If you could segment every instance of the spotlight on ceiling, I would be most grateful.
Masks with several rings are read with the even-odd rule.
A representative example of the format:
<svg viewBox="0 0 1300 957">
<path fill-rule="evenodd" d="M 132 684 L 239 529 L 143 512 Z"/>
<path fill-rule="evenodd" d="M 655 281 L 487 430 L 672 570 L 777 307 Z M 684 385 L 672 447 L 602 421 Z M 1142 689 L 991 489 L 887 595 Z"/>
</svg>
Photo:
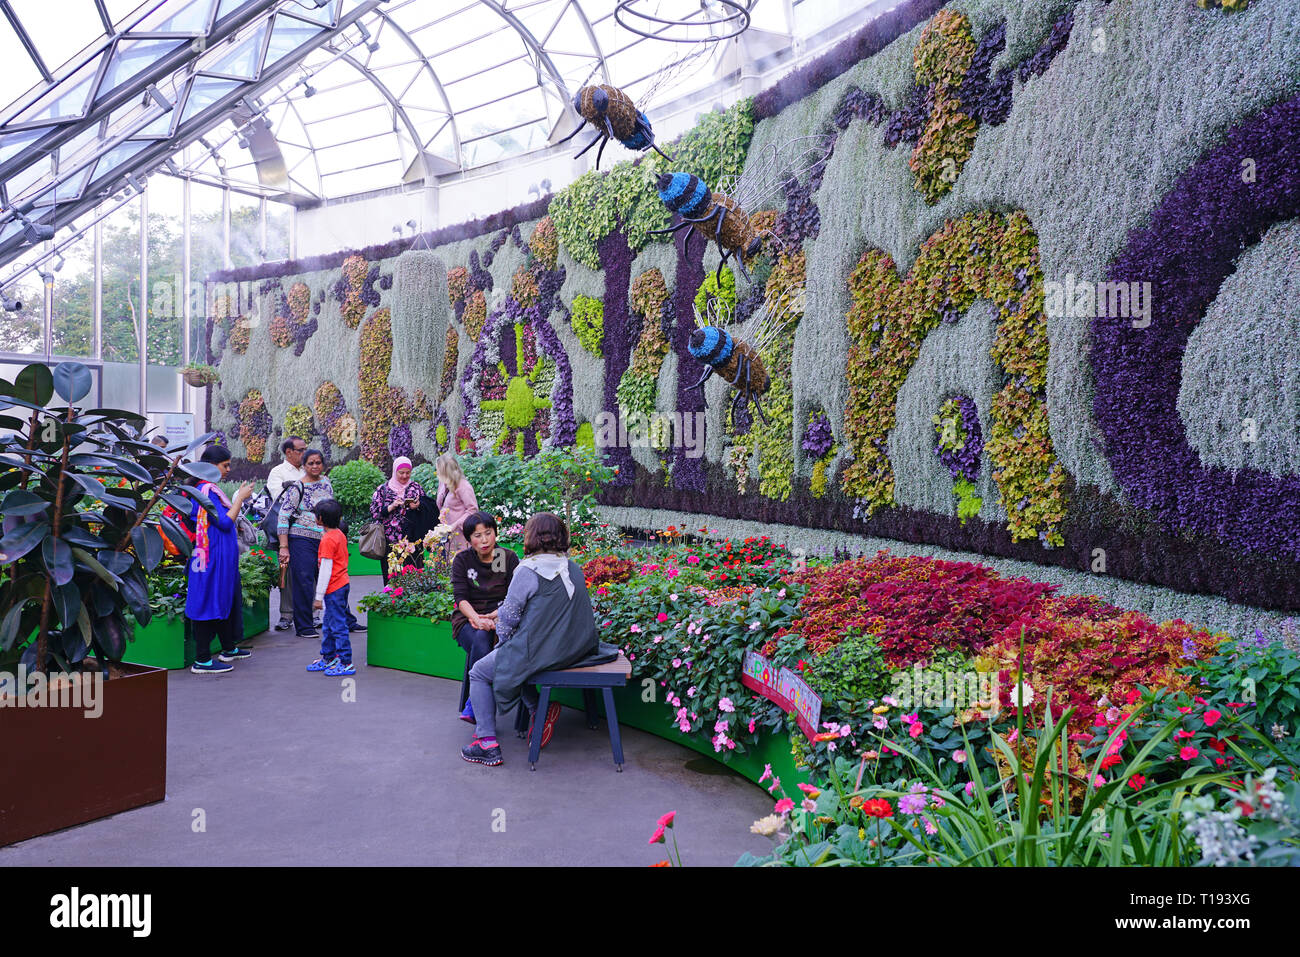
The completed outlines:
<svg viewBox="0 0 1300 957">
<path fill-rule="evenodd" d="M 65 261 L 62 255 L 58 255 L 55 264 L 53 268 L 56 273 L 61 270 L 65 264 Z"/>
<path fill-rule="evenodd" d="M 9 312 L 16 312 L 22 310 L 23 306 L 22 302 L 11 298 L 7 294 L 0 293 L 0 307 Z"/>
<path fill-rule="evenodd" d="M 247 149 L 249 148 L 249 141 L 244 133 L 241 130 L 237 135 L 237 141 L 240 148 Z"/>
<path fill-rule="evenodd" d="M 317 91 L 309 82 L 304 81 L 304 95 L 307 97 L 311 97 L 315 95 Z"/>
<path fill-rule="evenodd" d="M 407 221 L 405 225 L 410 228 L 414 232 L 417 228 L 416 220 L 412 219 Z"/>
<path fill-rule="evenodd" d="M 394 225 L 392 228 L 392 232 L 400 236 L 401 234 L 401 225 Z"/>
<path fill-rule="evenodd" d="M 54 236 L 55 228 L 51 225 L 35 223 L 19 212 L 17 217 L 24 225 L 23 235 L 26 242 L 33 245 L 39 242 L 49 240 Z"/>
</svg>

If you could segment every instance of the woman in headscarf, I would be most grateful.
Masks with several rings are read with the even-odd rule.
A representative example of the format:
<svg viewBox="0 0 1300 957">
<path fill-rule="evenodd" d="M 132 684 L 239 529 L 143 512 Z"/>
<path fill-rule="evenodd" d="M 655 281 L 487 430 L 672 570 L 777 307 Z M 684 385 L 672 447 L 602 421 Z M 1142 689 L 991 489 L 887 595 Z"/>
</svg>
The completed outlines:
<svg viewBox="0 0 1300 957">
<path fill-rule="evenodd" d="M 211 515 L 198 500 L 193 502 L 189 517 L 190 523 L 195 530 L 195 541 L 187 573 L 186 616 L 191 622 L 196 645 L 195 661 L 190 670 L 197 674 L 215 674 L 234 670 L 230 662 L 251 656 L 249 650 L 237 647 L 243 638 L 243 600 L 238 571 L 239 547 L 236 525 L 241 506 L 253 493 L 252 483 L 245 481 L 230 498 L 213 482 L 202 482 L 198 488 L 215 510 Z M 231 453 L 224 446 L 212 445 L 203 451 L 200 461 L 217 466 L 224 480 L 230 469 Z M 214 638 L 220 641 L 219 661 L 212 658 L 211 647 Z"/>
<path fill-rule="evenodd" d="M 370 509 L 372 519 L 382 525 L 386 539 L 390 547 L 405 537 L 404 519 L 408 512 L 418 507 L 424 491 L 420 483 L 411 479 L 412 464 L 409 458 L 403 456 L 394 460 L 391 478 L 375 490 Z M 389 576 L 387 559 L 380 562 L 383 580 L 386 585 Z M 421 555 L 418 548 L 412 562 L 418 564 Z"/>
<path fill-rule="evenodd" d="M 480 511 L 475 492 L 471 484 L 464 474 L 454 454 L 448 452 L 439 456 L 436 462 L 436 471 L 439 481 L 439 486 L 436 499 L 441 522 L 455 529 L 449 536 L 449 551 L 453 556 L 467 547 L 468 543 L 461 527 L 466 519 Z"/>
</svg>

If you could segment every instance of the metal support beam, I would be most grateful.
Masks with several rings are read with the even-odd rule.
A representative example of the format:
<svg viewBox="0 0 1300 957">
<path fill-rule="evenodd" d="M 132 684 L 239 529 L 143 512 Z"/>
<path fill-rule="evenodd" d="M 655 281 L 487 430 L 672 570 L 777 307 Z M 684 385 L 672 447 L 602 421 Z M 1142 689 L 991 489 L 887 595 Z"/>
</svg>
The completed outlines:
<svg viewBox="0 0 1300 957">
<path fill-rule="evenodd" d="M 139 413 L 143 415 L 147 414 L 147 359 L 148 307 L 148 206 L 147 191 L 139 194 L 140 206 L 140 244 L 139 249 L 140 263 L 140 297 L 138 333 L 139 394 Z"/>
<path fill-rule="evenodd" d="M 103 274 L 102 219 L 97 219 L 93 227 L 93 247 L 94 251 L 93 278 L 94 287 L 93 296 L 93 358 L 97 361 L 102 361 L 103 356 L 102 339 L 103 320 L 102 309 Z"/>
<path fill-rule="evenodd" d="M 192 249 L 191 200 L 191 179 L 187 177 L 183 182 L 182 291 L 182 366 L 188 365 L 192 361 L 191 348 L 192 301 L 191 289 Z M 191 388 L 182 382 L 181 390 L 182 400 L 181 411 L 190 412 Z"/>
</svg>

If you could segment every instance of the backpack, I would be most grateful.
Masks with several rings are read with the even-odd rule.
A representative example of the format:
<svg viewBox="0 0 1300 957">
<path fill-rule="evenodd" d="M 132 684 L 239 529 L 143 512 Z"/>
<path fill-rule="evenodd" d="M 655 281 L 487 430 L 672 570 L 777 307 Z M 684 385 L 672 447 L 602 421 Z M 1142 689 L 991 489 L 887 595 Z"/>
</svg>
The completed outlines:
<svg viewBox="0 0 1300 957">
<path fill-rule="evenodd" d="M 286 493 L 295 486 L 300 490 L 299 507 L 301 506 L 302 496 L 305 492 L 301 482 L 287 483 L 282 489 L 280 494 L 267 511 L 265 517 L 258 526 L 265 535 L 271 547 L 278 547 L 279 540 L 278 531 L 278 525 L 279 513 Z M 292 527 L 292 516 L 289 523 Z"/>
</svg>

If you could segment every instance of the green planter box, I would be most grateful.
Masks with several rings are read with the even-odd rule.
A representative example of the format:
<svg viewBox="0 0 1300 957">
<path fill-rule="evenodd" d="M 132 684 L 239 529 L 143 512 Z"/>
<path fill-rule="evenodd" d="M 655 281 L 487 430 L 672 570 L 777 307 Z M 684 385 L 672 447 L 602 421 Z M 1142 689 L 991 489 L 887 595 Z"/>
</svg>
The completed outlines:
<svg viewBox="0 0 1300 957">
<path fill-rule="evenodd" d="M 270 626 L 269 615 L 269 595 L 256 601 L 251 608 L 246 606 L 243 613 L 244 621 L 244 633 L 245 639 L 250 639 L 258 636 L 268 631 Z"/>
<path fill-rule="evenodd" d="M 799 781 L 808 781 L 808 771 L 796 769 L 791 751 L 791 741 L 786 734 L 764 735 L 747 753 L 731 752 L 730 760 L 724 762 L 722 754 L 714 752 L 708 737 L 700 734 L 684 735 L 670 721 L 675 710 L 662 699 L 662 688 L 654 687 L 656 702 L 642 701 L 644 691 L 640 679 L 634 676 L 625 687 L 612 689 L 620 727 L 632 727 L 674 742 L 726 765 L 757 785 L 765 765 L 770 764 L 775 775 L 781 778 L 782 787 L 788 794 L 794 792 Z M 555 700 L 579 709 L 584 707 L 581 691 L 573 689 L 557 689 L 552 693 Z M 598 696 L 598 713 L 604 715 L 603 697 Z M 763 783 L 765 789 L 770 785 Z"/>
<path fill-rule="evenodd" d="M 128 641 L 122 660 L 130 663 L 168 669 L 186 668 L 193 663 L 192 643 L 188 641 L 188 630 L 187 623 L 183 616 L 179 616 L 169 623 L 164 616 L 155 616 L 148 626 L 134 626 L 134 639 Z"/>
<path fill-rule="evenodd" d="M 350 577 L 359 576 L 376 576 L 382 574 L 379 561 L 361 556 L 356 542 L 348 542 L 348 573 Z"/>
<path fill-rule="evenodd" d="M 426 618 L 394 617 L 371 613 L 367 616 L 366 665 L 391 668 L 459 681 L 463 678 L 467 653 L 453 640 L 450 621 L 432 622 Z"/>
</svg>

